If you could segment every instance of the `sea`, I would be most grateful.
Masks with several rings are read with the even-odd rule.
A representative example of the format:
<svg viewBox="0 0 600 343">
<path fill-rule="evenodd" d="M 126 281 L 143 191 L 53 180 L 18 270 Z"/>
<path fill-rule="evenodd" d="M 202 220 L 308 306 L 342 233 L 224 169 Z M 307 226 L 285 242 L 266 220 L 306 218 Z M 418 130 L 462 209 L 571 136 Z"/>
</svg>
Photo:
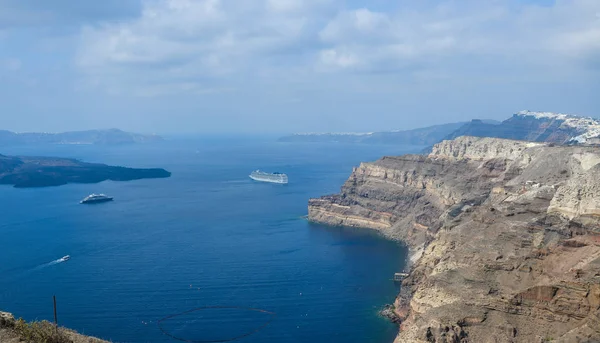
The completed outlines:
<svg viewBox="0 0 600 343">
<path fill-rule="evenodd" d="M 0 153 L 10 155 L 58 156 L 131 167 L 162 167 L 172 172 L 171 178 L 92 184 L 73 184 L 57 187 L 26 189 L 0 186 L 0 308 L 28 320 L 53 320 L 53 297 L 56 296 L 58 324 L 114 342 L 224 342 L 234 340 L 241 342 L 379 342 L 393 342 L 398 327 L 377 314 L 383 306 L 393 302 L 400 286 L 392 281 L 394 273 L 403 270 L 407 256 L 406 246 L 382 238 L 376 231 L 310 224 L 306 219 L 309 198 L 338 192 L 355 165 L 384 156 L 416 152 L 422 147 L 403 146 L 353 145 L 330 143 L 278 143 L 274 137 L 171 137 L 163 143 L 124 146 L 58 145 L 2 147 Z M 252 181 L 247 174 L 256 169 L 288 173 L 290 182 L 286 186 Z M 115 198 L 114 202 L 95 205 L 82 205 L 78 202 L 89 193 L 104 193 Z M 65 254 L 72 258 L 65 262 L 60 260 Z"/>
</svg>

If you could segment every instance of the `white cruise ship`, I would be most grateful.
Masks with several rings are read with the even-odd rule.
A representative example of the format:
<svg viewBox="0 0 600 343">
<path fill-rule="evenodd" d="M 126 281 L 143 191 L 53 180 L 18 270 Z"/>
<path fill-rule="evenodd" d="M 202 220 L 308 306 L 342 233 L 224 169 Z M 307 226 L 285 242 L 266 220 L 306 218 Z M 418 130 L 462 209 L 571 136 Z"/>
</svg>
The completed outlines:
<svg viewBox="0 0 600 343">
<path fill-rule="evenodd" d="M 250 178 L 257 181 L 274 183 L 281 184 L 287 184 L 288 182 L 288 176 L 285 174 L 276 172 L 274 173 L 269 173 L 258 170 L 256 170 L 249 175 Z"/>
<path fill-rule="evenodd" d="M 91 194 L 79 202 L 82 204 L 86 204 L 99 203 L 111 201 L 113 200 L 113 197 L 108 196 L 103 194 Z"/>
</svg>

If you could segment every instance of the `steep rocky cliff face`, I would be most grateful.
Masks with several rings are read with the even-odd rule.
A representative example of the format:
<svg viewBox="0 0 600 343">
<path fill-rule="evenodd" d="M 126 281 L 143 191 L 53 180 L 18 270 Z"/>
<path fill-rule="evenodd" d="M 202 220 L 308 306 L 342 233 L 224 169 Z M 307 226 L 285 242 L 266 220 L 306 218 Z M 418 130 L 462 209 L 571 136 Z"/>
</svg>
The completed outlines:
<svg viewBox="0 0 600 343">
<path fill-rule="evenodd" d="M 460 137 L 436 145 L 429 156 L 411 155 L 385 158 L 356 168 L 339 194 L 311 200 L 309 204 L 309 218 L 317 222 L 377 229 L 389 237 L 402 240 L 412 247 L 412 269 L 395 304 L 397 314 L 404 319 L 396 342 L 600 342 L 600 150 L 590 147 L 553 147 L 540 144 L 491 138 Z"/>
</svg>

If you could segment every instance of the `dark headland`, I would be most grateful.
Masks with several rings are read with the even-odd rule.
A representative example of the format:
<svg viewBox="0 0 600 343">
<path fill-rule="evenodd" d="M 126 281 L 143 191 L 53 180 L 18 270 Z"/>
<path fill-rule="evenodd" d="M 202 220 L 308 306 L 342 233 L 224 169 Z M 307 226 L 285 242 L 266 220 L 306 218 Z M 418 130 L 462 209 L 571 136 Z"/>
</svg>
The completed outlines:
<svg viewBox="0 0 600 343">
<path fill-rule="evenodd" d="M 127 181 L 152 178 L 165 178 L 170 177 L 171 173 L 161 168 L 140 169 L 94 163 L 88 163 L 73 159 L 49 157 L 29 157 L 0 155 L 0 184 L 11 185 L 18 188 L 37 187 L 58 186 L 70 183 L 98 183 L 106 180 L 119 181 Z"/>
</svg>

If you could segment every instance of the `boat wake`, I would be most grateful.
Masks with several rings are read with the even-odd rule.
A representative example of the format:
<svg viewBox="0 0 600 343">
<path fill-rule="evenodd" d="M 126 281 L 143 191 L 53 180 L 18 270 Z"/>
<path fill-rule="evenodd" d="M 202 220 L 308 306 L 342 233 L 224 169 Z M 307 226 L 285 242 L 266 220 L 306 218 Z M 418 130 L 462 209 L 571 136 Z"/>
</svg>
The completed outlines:
<svg viewBox="0 0 600 343">
<path fill-rule="evenodd" d="M 55 265 L 68 261 L 70 258 L 69 254 L 59 259 L 51 261 L 26 270 L 16 274 L 12 278 L 10 277 L 8 278 L 12 281 L 15 281 L 33 273 L 38 272 L 42 270 L 51 266 Z"/>
<path fill-rule="evenodd" d="M 45 263 L 34 268 L 30 271 L 34 271 L 38 270 L 54 265 L 68 261 L 70 258 L 70 256 L 68 255 L 59 259 L 46 263 Z"/>
<path fill-rule="evenodd" d="M 58 259 L 53 261 L 52 261 L 41 265 L 36 268 L 41 268 L 54 265 L 60 263 L 64 262 L 60 259 Z"/>
</svg>

